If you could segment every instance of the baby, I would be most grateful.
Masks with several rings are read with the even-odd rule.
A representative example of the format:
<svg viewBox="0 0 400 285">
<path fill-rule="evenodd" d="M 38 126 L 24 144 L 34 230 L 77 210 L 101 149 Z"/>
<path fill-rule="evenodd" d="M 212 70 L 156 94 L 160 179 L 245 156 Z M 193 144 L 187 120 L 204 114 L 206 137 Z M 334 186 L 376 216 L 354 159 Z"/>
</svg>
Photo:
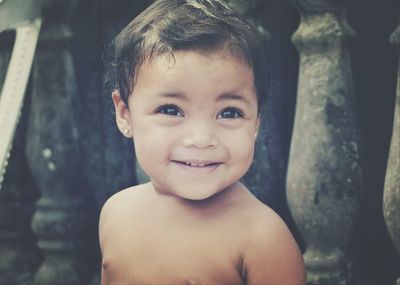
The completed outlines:
<svg viewBox="0 0 400 285">
<path fill-rule="evenodd" d="M 133 139 L 137 160 L 150 178 L 150 182 L 123 190 L 112 196 L 105 204 L 101 213 L 99 231 L 102 254 L 102 284 L 291 284 L 296 285 L 305 284 L 305 272 L 302 256 L 289 230 L 279 216 L 268 207 L 256 199 L 239 180 L 251 165 L 260 118 L 259 114 L 260 104 L 265 93 L 267 60 L 257 34 L 241 16 L 219 0 L 160 0 L 153 4 L 129 24 L 114 40 L 115 51 L 113 60 L 115 87 L 112 93 L 118 127 L 125 136 Z"/>
</svg>

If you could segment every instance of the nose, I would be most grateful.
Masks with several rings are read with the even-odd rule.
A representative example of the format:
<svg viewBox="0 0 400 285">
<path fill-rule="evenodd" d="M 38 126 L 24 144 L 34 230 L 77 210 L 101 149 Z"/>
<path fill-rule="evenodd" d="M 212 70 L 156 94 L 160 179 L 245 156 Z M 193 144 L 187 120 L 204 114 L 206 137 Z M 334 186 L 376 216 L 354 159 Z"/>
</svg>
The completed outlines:
<svg viewBox="0 0 400 285">
<path fill-rule="evenodd" d="M 186 133 L 182 141 L 184 147 L 189 148 L 193 147 L 200 149 L 214 148 L 219 145 L 219 141 L 218 137 L 216 133 L 213 129 L 213 127 L 208 124 L 204 123 L 197 124 L 192 124 L 187 128 Z"/>
</svg>

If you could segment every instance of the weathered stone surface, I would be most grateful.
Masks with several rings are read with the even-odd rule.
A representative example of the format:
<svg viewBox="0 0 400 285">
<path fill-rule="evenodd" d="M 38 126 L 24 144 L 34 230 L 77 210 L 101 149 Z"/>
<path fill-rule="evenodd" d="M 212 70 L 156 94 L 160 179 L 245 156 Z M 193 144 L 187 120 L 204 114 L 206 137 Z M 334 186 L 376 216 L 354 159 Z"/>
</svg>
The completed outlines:
<svg viewBox="0 0 400 285">
<path fill-rule="evenodd" d="M 384 216 L 387 227 L 394 244 L 399 254 L 400 254 L 400 58 L 398 64 L 398 75 L 397 92 L 394 111 L 394 118 L 391 142 L 385 180 L 383 206 Z M 400 55 L 400 25 L 391 36 L 391 41 L 398 49 L 399 57 Z M 396 282 L 400 285 L 400 277 Z"/>
<path fill-rule="evenodd" d="M 308 16 L 309 8 L 302 17 L 302 21 L 292 39 L 300 51 L 300 63 L 298 93 L 294 128 L 290 153 L 287 181 L 287 192 L 289 205 L 297 225 L 307 244 L 307 249 L 304 256 L 308 271 L 308 280 L 310 284 L 347 284 L 349 273 L 347 269 L 349 261 L 346 255 L 346 250 L 350 242 L 359 213 L 362 182 L 357 133 L 354 116 L 351 72 L 348 53 L 343 40 L 350 34 L 344 19 L 330 12 L 330 5 L 325 5 L 326 1 L 313 1 L 326 8 L 326 13 Z M 306 1 L 297 1 L 303 6 Z"/>
<path fill-rule="evenodd" d="M 31 284 L 33 280 L 33 275 L 40 261 L 40 254 L 37 247 L 34 244 L 34 238 L 30 228 L 30 222 L 33 212 L 33 204 L 37 195 L 27 168 L 23 150 L 25 142 L 26 122 L 26 104 L 22 116 L 16 132 L 3 185 L 0 190 L 0 284 L 8 284 L 12 285 L 27 284 Z M 0 34 L 0 87 L 2 85 L 9 62 L 13 45 L 15 32 L 10 31 Z M 15 177 L 22 177 L 25 179 L 15 179 Z"/>
<path fill-rule="evenodd" d="M 79 129 L 74 108 L 76 101 L 76 86 L 74 66 L 69 46 L 72 33 L 67 23 L 61 20 L 53 19 L 47 19 L 44 23 L 38 46 L 33 74 L 33 93 L 26 151 L 30 168 L 42 195 L 36 205 L 36 210 L 32 222 L 32 228 L 38 239 L 38 246 L 43 250 L 44 260 L 35 276 L 35 284 L 80 284 L 84 282 L 85 268 L 80 262 L 80 254 L 88 227 L 88 216 L 83 198 L 85 181 L 82 172 L 80 153 L 80 142 Z"/>
<path fill-rule="evenodd" d="M 30 228 L 30 222 L 33 212 L 33 206 L 37 193 L 27 168 L 25 158 L 22 151 L 25 141 L 23 133 L 25 130 L 21 124 L 16 133 L 13 147 L 3 185 L 0 191 L 0 284 L 18 285 L 23 284 L 31 284 L 33 281 L 33 276 L 41 260 L 40 252 L 34 243 L 34 237 Z M 12 179 L 16 176 L 21 177 L 21 179 Z"/>
<path fill-rule="evenodd" d="M 306 14 L 317 13 L 335 12 L 339 10 L 341 10 L 342 4 L 346 2 L 347 1 L 341 0 L 290 0 L 291 3 L 298 8 L 299 11 Z"/>
</svg>

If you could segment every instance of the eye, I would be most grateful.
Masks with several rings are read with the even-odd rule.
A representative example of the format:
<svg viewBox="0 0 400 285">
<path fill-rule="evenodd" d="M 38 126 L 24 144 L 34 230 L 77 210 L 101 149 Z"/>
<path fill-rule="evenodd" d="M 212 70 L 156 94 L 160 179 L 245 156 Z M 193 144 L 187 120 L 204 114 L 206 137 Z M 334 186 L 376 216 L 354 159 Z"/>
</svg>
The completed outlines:
<svg viewBox="0 0 400 285">
<path fill-rule="evenodd" d="M 224 109 L 218 114 L 217 119 L 229 119 L 242 118 L 244 117 L 244 113 L 239 109 L 234 107 L 228 107 Z"/>
<path fill-rule="evenodd" d="M 157 108 L 155 112 L 158 113 L 170 116 L 178 116 L 183 117 L 183 113 L 180 109 L 180 108 L 175 105 L 171 104 L 166 104 L 168 105 L 163 105 Z"/>
</svg>

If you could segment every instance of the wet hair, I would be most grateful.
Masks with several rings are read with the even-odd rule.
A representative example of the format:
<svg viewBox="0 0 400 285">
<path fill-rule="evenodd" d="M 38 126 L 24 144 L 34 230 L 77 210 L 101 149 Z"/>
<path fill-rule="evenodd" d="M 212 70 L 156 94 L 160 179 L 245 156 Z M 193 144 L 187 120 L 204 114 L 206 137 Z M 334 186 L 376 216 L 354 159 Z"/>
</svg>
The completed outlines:
<svg viewBox="0 0 400 285">
<path fill-rule="evenodd" d="M 206 53 L 226 49 L 234 56 L 244 59 L 253 70 L 258 106 L 260 106 L 265 96 L 268 79 L 268 65 L 265 45 L 257 31 L 237 12 L 225 3 L 219 0 L 158 0 L 151 5 L 126 26 L 113 40 L 109 49 L 109 69 L 106 76 L 106 82 L 109 90 L 119 90 L 122 100 L 126 105 L 129 96 L 133 91 L 136 77 L 141 64 L 162 55 L 169 53 L 173 56 L 174 51 L 180 51 L 191 50 Z"/>
</svg>

